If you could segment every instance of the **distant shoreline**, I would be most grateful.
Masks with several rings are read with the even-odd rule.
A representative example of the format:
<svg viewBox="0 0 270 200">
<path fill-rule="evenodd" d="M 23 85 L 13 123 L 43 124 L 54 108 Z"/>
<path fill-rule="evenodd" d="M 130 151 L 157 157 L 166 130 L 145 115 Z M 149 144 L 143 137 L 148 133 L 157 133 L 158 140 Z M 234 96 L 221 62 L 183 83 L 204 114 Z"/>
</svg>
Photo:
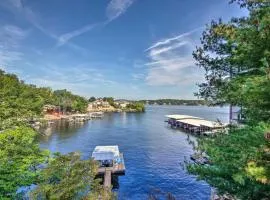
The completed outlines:
<svg viewBox="0 0 270 200">
<path fill-rule="evenodd" d="M 203 105 L 207 105 L 207 102 L 204 100 L 192 100 L 176 99 L 158 99 L 154 100 L 142 100 L 138 101 L 146 105 L 179 105 L 190 106 L 194 106 L 198 105 L 199 106 Z"/>
<path fill-rule="evenodd" d="M 177 104 L 145 104 L 145 106 L 203 106 L 212 107 L 214 106 L 202 105 L 191 105 Z"/>
</svg>

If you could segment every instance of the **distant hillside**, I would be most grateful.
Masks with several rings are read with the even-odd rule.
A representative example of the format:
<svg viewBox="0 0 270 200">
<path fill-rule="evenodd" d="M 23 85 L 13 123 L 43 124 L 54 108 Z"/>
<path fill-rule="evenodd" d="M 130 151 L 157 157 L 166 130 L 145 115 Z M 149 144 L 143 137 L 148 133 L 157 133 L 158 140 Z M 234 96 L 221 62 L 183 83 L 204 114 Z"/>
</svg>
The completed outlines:
<svg viewBox="0 0 270 200">
<path fill-rule="evenodd" d="M 145 104 L 154 105 L 206 105 L 206 101 L 202 100 L 191 100 L 175 99 L 158 99 L 156 100 L 143 100 L 139 101 Z"/>
</svg>

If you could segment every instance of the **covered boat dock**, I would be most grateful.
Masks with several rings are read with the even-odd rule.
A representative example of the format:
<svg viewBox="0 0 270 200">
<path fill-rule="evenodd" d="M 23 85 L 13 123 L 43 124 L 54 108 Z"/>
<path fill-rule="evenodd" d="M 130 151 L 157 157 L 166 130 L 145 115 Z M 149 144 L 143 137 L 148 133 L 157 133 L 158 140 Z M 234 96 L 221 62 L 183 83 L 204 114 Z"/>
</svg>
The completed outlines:
<svg viewBox="0 0 270 200">
<path fill-rule="evenodd" d="M 171 125 L 171 127 L 180 128 L 188 132 L 199 134 L 208 135 L 214 133 L 215 131 L 219 131 L 227 126 L 224 124 L 220 122 L 211 121 L 198 117 L 186 115 L 167 115 L 164 117 L 166 117 L 169 119 L 165 122 L 168 122 L 169 125 Z"/>
<path fill-rule="evenodd" d="M 98 174 L 99 176 L 103 176 L 103 183 L 105 187 L 109 187 L 111 186 L 112 178 L 113 175 L 122 176 L 120 175 L 125 175 L 125 166 L 124 161 L 123 154 L 119 152 L 119 149 L 117 145 L 113 145 L 115 146 L 96 146 L 92 154 L 92 158 L 97 161 L 98 161 L 100 166 L 99 165 Z"/>
</svg>

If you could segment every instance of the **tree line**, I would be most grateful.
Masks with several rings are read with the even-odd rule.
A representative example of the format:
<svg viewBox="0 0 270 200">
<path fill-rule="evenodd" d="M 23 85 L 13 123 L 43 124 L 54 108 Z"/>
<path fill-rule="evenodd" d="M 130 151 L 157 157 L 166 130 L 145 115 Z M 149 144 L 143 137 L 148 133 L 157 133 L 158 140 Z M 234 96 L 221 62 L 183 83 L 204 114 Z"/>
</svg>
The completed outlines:
<svg viewBox="0 0 270 200">
<path fill-rule="evenodd" d="M 53 91 L 50 87 L 38 87 L 32 84 L 27 84 L 23 81 L 18 79 L 17 75 L 5 73 L 3 70 L 0 70 L 0 130 L 12 127 L 14 125 L 19 125 L 32 118 L 40 116 L 42 114 L 43 106 L 49 104 L 59 106 L 60 111 L 67 112 L 83 112 L 87 109 L 88 102 L 86 98 L 73 94 L 66 90 L 57 90 Z"/>
<path fill-rule="evenodd" d="M 161 105 L 206 105 L 206 101 L 204 100 L 191 100 L 175 99 L 158 99 L 156 100 L 142 100 L 138 101 L 141 102 L 145 104 L 154 105 L 154 104 Z"/>
</svg>

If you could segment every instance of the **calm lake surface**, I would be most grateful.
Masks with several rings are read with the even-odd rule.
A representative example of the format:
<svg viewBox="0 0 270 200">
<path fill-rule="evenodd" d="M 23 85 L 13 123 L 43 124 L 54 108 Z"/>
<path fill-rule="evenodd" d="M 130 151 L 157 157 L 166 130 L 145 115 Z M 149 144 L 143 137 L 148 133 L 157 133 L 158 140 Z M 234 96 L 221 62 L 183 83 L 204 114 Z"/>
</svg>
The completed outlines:
<svg viewBox="0 0 270 200">
<path fill-rule="evenodd" d="M 148 195 L 156 191 L 161 193 L 170 192 L 178 199 L 185 200 L 208 200 L 210 196 L 210 188 L 204 181 L 197 181 L 195 177 L 187 173 L 180 164 L 193 153 L 192 145 L 190 145 L 187 139 L 187 134 L 178 130 L 172 129 L 164 122 L 166 114 L 186 114 L 205 118 L 211 120 L 219 119 L 224 122 L 228 122 L 228 115 L 229 109 L 226 107 L 222 108 L 198 106 L 148 106 L 145 113 L 116 113 L 106 114 L 104 118 L 100 120 L 92 120 L 83 124 L 71 125 L 56 124 L 52 127 L 46 130 L 47 136 L 40 136 L 39 140 L 41 148 L 45 148 L 55 152 L 67 153 L 73 151 L 80 151 L 84 159 L 89 158 L 95 146 L 100 145 L 119 145 L 120 152 L 123 152 L 126 166 L 126 175 L 119 177 L 119 189 L 116 190 L 118 194 L 119 199 L 131 199 L 140 200 L 147 199 Z M 197 140 L 191 136 L 190 140 Z"/>
</svg>

